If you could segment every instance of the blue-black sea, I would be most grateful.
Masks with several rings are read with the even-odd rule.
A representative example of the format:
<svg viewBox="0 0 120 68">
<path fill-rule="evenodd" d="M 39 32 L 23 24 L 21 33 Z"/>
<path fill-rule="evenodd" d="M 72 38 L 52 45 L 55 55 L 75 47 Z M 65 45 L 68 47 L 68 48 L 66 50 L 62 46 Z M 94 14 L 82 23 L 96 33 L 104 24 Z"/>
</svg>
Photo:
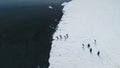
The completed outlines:
<svg viewBox="0 0 120 68">
<path fill-rule="evenodd" d="M 0 5 L 0 68 L 48 68 L 49 66 L 49 60 L 52 41 L 52 36 L 56 30 L 58 24 L 63 14 L 62 10 L 64 6 L 61 6 L 61 3 L 65 2 L 65 0 L 64 1 L 62 0 L 63 2 L 56 4 L 35 4 L 28 4 L 24 3 L 24 5 L 20 4 L 18 5 L 14 3 L 15 4 L 5 5 Z M 49 8 L 49 6 L 52 6 L 52 8 Z"/>
</svg>

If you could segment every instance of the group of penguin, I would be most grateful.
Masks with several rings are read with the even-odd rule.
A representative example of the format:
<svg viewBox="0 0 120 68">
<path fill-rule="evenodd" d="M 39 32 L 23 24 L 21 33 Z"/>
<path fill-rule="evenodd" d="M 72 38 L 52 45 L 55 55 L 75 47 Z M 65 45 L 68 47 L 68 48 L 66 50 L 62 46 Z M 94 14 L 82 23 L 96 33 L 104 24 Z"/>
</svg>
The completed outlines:
<svg viewBox="0 0 120 68">
<path fill-rule="evenodd" d="M 90 44 L 88 42 L 87 47 L 89 48 L 89 52 L 92 53 L 92 48 L 90 48 Z M 97 55 L 100 56 L 100 51 L 97 51 Z M 83 49 L 85 47 L 84 43 L 83 45 L 82 43 Z M 94 40 L 95 42 L 96 45 L 96 40 Z"/>
<path fill-rule="evenodd" d="M 69 37 L 69 35 L 67 34 L 63 35 L 61 35 L 55 36 L 56 40 L 68 39 Z M 92 53 L 92 49 L 89 43 L 87 44 L 87 48 L 89 48 L 89 52 Z M 100 51 L 97 51 L 97 55 L 100 56 Z M 82 45 L 83 49 L 85 46 L 83 43 Z M 96 40 L 94 40 L 94 41 L 96 45 Z"/>
<path fill-rule="evenodd" d="M 57 40 L 68 39 L 69 35 L 68 37 L 68 34 L 64 34 L 66 35 L 61 36 L 63 35 L 59 35 L 55 37 L 56 39 Z"/>
</svg>

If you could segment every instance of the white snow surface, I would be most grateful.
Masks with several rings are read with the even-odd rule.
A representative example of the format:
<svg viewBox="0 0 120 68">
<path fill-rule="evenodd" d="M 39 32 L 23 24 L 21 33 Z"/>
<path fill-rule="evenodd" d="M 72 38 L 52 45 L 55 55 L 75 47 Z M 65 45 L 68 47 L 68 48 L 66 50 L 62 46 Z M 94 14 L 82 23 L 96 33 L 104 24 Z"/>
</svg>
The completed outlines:
<svg viewBox="0 0 120 68">
<path fill-rule="evenodd" d="M 120 68 L 120 0 L 72 0 L 72 1 L 65 5 L 64 10 L 63 8 L 64 14 L 59 24 L 58 23 L 58 28 L 56 32 L 55 32 L 53 36 L 52 47 L 49 60 L 50 64 L 49 68 Z M 89 49 L 87 46 L 88 42 L 90 44 L 90 48 L 92 48 L 92 53 L 90 53 Z M 65 34 L 67 34 L 69 35 L 68 39 L 64 39 Z M 58 36 L 61 35 L 62 35 L 62 39 L 57 39 L 56 36 L 60 37 Z M 100 51 L 100 55 L 98 57 L 97 52 Z M 82 44 L 86 45 L 83 48 Z M 96 44 L 95 42 L 94 40 L 96 40 Z"/>
</svg>

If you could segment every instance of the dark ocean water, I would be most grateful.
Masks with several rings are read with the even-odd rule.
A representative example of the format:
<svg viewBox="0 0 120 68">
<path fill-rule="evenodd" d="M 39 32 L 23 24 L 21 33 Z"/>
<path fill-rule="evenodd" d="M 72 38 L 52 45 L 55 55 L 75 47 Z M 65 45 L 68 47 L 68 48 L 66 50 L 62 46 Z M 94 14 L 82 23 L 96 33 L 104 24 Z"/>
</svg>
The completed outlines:
<svg viewBox="0 0 120 68">
<path fill-rule="evenodd" d="M 39 5 L 19 6 L 8 6 L 10 7 L 4 6 L 0 7 L 0 68 L 38 68 L 39 65 L 40 67 L 41 68 L 48 68 L 49 64 L 48 59 L 49 61 L 49 54 L 51 47 L 52 36 L 56 29 L 57 25 L 59 22 L 63 14 L 62 11 L 63 5 L 62 7 L 59 3 L 58 5 L 53 4 L 53 9 L 49 9 L 48 6 L 50 5 L 46 4 L 48 5 Z"/>
</svg>

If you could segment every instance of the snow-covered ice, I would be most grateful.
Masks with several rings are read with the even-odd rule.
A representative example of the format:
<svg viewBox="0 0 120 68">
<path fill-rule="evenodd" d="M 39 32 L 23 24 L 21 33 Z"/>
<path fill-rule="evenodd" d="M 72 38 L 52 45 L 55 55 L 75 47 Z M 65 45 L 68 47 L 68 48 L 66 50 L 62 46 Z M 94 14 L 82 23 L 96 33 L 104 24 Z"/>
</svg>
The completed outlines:
<svg viewBox="0 0 120 68">
<path fill-rule="evenodd" d="M 50 58 L 49 60 L 50 64 L 49 68 L 120 68 L 120 27 L 120 1 L 118 0 L 72 0 L 72 1 L 65 5 L 64 10 L 63 8 L 64 14 L 61 20 L 61 21 L 58 25 L 57 31 L 54 33 L 53 38 L 54 39 L 52 42 L 52 48 L 50 54 Z M 65 38 L 66 34 L 70 35 L 69 36 L 66 40 Z M 100 56 L 97 55 L 97 52 L 100 51 Z M 92 53 L 90 53 L 90 48 L 91 48 L 92 48 Z M 61 40 L 59 37 L 60 34 L 62 36 Z M 87 45 L 90 44 L 90 47 L 89 49 L 87 46 Z M 83 47 L 82 44 L 86 45 Z M 96 44 L 95 42 L 96 39 Z M 57 37 L 59 38 L 56 38 Z"/>
<path fill-rule="evenodd" d="M 51 9 L 53 9 L 53 7 L 51 6 L 47 6 Z"/>
</svg>

